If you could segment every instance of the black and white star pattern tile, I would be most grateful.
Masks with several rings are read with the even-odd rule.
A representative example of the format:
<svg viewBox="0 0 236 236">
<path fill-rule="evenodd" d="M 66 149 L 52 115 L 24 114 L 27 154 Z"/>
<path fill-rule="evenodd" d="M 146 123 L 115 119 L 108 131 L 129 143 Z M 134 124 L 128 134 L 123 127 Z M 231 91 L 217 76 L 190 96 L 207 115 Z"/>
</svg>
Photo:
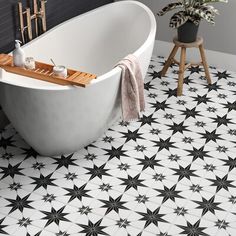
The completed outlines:
<svg viewBox="0 0 236 236">
<path fill-rule="evenodd" d="M 97 141 L 75 153 L 54 157 L 42 157 L 25 143 L 10 124 L 1 133 L 0 144 L 0 235 L 23 236 L 93 236 L 105 235 L 118 236 L 170 236 L 232 236 L 236 235 L 236 73 L 210 67 L 213 84 L 208 86 L 202 68 L 190 68 L 185 74 L 183 96 L 176 97 L 178 70 L 177 65 L 172 65 L 166 77 L 160 78 L 160 71 L 164 62 L 164 58 L 153 56 L 145 82 L 146 110 L 142 117 L 134 122 L 117 122 Z"/>
</svg>

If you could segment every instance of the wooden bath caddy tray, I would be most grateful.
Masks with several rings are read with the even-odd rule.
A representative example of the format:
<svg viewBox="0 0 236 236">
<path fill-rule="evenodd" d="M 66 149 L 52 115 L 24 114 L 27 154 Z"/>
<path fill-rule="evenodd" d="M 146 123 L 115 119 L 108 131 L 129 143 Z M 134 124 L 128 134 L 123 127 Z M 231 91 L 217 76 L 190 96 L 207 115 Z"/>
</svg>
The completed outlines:
<svg viewBox="0 0 236 236">
<path fill-rule="evenodd" d="M 67 78 L 58 77 L 53 75 L 53 65 L 46 64 L 41 62 L 35 62 L 36 66 L 36 68 L 32 70 L 27 69 L 13 66 L 13 60 L 12 56 L 5 54 L 0 54 L 0 67 L 7 71 L 8 72 L 17 74 L 25 76 L 32 78 L 49 82 L 61 85 L 74 85 L 84 87 L 89 84 L 92 80 L 97 78 L 97 76 L 93 74 L 78 71 L 70 69 L 66 69 L 68 74 Z"/>
</svg>

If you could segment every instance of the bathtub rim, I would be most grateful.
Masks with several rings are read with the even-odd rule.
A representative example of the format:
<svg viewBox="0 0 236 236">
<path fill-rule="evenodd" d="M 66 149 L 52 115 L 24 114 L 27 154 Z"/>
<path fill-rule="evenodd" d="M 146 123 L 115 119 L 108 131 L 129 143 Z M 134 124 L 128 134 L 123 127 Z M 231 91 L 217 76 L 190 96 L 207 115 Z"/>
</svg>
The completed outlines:
<svg viewBox="0 0 236 236">
<path fill-rule="evenodd" d="M 150 44 L 151 44 L 156 33 L 156 20 L 154 15 L 152 11 L 144 4 L 140 2 L 133 0 L 129 0 L 127 1 L 123 1 L 115 2 L 98 7 L 85 13 L 81 14 L 61 23 L 49 30 L 43 34 L 24 45 L 21 47 L 23 48 L 32 44 L 37 40 L 41 40 L 39 39 L 45 37 L 49 34 L 61 26 L 77 18 L 83 17 L 103 8 L 111 7 L 111 5 L 118 5 L 135 4 L 143 8 L 147 13 L 149 17 L 150 21 L 150 31 L 146 39 L 142 45 L 135 51 L 131 54 L 134 54 L 138 59 Z M 47 86 L 46 81 L 44 85 L 35 85 L 29 84 L 31 85 L 23 84 L 18 84 L 14 82 L 4 80 L 4 76 L 12 74 L 7 72 L 0 68 L 0 70 L 3 70 L 3 74 L 4 74 L 1 79 L 0 77 L 0 82 L 18 87 L 20 87 L 38 90 L 50 90 L 55 91 L 77 89 L 82 87 L 80 87 L 72 85 L 63 86 L 59 85 L 51 86 Z M 96 80 L 92 80 L 91 83 L 86 87 L 92 86 L 104 80 L 105 80 L 114 75 L 121 72 L 121 70 L 119 67 L 115 67 L 110 70 L 102 75 L 98 76 Z M 11 55 L 12 53 L 13 52 L 9 53 Z M 19 76 L 21 75 L 16 75 Z"/>
</svg>

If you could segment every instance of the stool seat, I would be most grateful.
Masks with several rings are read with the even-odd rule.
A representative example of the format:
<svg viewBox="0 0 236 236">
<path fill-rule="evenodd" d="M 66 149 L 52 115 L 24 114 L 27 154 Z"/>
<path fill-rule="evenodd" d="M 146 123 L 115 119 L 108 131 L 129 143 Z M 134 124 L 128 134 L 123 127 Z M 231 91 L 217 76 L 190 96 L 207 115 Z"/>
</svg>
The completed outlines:
<svg viewBox="0 0 236 236">
<path fill-rule="evenodd" d="M 173 62 L 179 64 L 178 83 L 177 92 L 177 96 L 182 96 L 184 78 L 184 74 L 185 70 L 191 66 L 194 66 L 203 65 L 205 72 L 206 77 L 208 84 L 211 84 L 211 79 L 207 62 L 203 45 L 203 39 L 202 37 L 198 37 L 195 42 L 189 43 L 179 42 L 176 36 L 173 40 L 174 46 L 161 72 L 161 76 L 165 76 L 166 73 L 168 69 Z M 186 49 L 189 48 L 197 48 L 199 49 L 202 61 L 198 63 L 195 63 L 191 62 L 186 65 Z M 179 63 L 175 58 L 175 56 L 179 48 L 181 48 L 181 52 L 180 61 Z"/>
<path fill-rule="evenodd" d="M 176 36 L 173 40 L 173 43 L 178 46 L 180 47 L 191 48 L 195 47 L 197 48 L 201 45 L 203 44 L 203 39 L 202 37 L 198 37 L 195 42 L 190 43 L 186 43 L 178 41 L 177 37 Z"/>
</svg>

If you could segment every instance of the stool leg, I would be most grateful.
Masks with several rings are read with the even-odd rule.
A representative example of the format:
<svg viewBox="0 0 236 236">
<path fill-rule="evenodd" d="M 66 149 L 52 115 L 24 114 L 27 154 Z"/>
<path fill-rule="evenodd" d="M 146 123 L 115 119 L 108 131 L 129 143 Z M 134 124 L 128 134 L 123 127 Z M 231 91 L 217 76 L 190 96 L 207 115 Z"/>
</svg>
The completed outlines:
<svg viewBox="0 0 236 236">
<path fill-rule="evenodd" d="M 177 52 L 179 47 L 175 45 L 170 54 L 161 72 L 161 76 L 165 76 L 166 73 L 172 62 L 172 60 L 175 56 Z"/>
<path fill-rule="evenodd" d="M 185 67 L 186 53 L 186 49 L 187 48 L 183 47 L 182 46 L 181 51 L 180 63 L 179 70 L 178 86 L 177 91 L 177 96 L 181 96 L 182 94 L 183 87 L 184 75 Z"/>
<path fill-rule="evenodd" d="M 208 84 L 209 84 L 213 83 L 211 81 L 211 79 L 208 66 L 206 59 L 204 48 L 202 43 L 200 46 L 199 44 L 199 48 L 202 60 L 202 63 L 204 67 L 206 77 Z"/>
</svg>

